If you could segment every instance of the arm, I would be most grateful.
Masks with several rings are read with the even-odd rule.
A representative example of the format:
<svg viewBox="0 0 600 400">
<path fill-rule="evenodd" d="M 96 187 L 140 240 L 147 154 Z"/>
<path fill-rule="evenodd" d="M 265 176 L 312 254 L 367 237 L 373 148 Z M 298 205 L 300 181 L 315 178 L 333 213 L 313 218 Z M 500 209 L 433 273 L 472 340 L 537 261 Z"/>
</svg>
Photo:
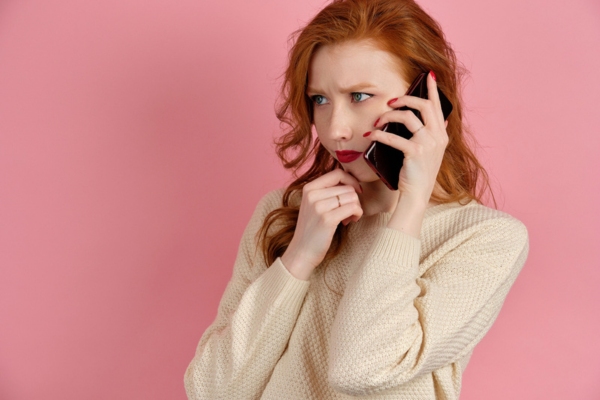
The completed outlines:
<svg viewBox="0 0 600 400">
<path fill-rule="evenodd" d="M 351 277 L 338 309 L 331 333 L 329 379 L 332 386 L 342 392 L 353 395 L 369 394 L 401 385 L 420 375 L 426 374 L 457 361 L 469 353 L 488 331 L 499 312 L 508 291 L 524 263 L 528 252 L 527 232 L 523 224 L 507 215 L 466 224 L 463 230 L 448 235 L 449 239 L 432 252 L 425 261 L 430 266 L 424 274 L 419 274 L 420 240 L 396 229 L 382 228 L 364 263 Z"/>
<path fill-rule="evenodd" d="M 202 336 L 193 359 L 186 370 L 184 380 L 188 399 L 258 399 L 287 344 L 309 286 L 308 282 L 297 279 L 289 273 L 278 258 L 269 268 L 264 264 L 255 237 L 267 213 L 278 206 L 281 197 L 274 191 L 261 200 L 243 234 L 231 279 L 220 302 L 217 317 Z"/>
</svg>

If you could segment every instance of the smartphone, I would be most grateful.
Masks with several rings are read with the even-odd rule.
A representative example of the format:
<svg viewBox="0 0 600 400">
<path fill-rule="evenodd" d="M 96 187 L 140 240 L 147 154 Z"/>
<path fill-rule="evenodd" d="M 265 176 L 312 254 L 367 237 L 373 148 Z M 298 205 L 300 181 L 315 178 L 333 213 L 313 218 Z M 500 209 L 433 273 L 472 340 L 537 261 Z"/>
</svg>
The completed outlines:
<svg viewBox="0 0 600 400">
<path fill-rule="evenodd" d="M 387 186 L 391 190 L 398 190 L 398 183 L 400 170 L 403 164 L 404 156 L 403 152 L 385 144 L 377 142 L 373 142 L 363 155 L 367 163 Z M 406 95 L 428 99 L 427 82 L 427 77 L 429 72 L 419 74 L 407 91 Z M 407 139 L 409 139 L 414 135 L 401 123 L 391 122 L 383 126 L 385 127 L 381 130 L 395 134 Z M 438 87 L 438 92 L 445 121 L 450 114 L 453 108 L 452 104 Z M 420 111 L 404 106 L 396 110 L 410 110 L 423 122 Z"/>
</svg>

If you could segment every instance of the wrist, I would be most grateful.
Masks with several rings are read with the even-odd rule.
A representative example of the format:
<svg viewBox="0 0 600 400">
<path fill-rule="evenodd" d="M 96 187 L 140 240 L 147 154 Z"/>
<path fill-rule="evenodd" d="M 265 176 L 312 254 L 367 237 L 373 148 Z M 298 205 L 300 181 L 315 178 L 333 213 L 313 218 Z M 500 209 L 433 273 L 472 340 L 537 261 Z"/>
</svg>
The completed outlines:
<svg viewBox="0 0 600 400">
<path fill-rule="evenodd" d="M 294 277 L 298 279 L 307 281 L 310 277 L 314 268 L 304 261 L 299 257 L 298 253 L 288 247 L 284 253 L 280 258 L 282 263 L 285 267 Z"/>
<path fill-rule="evenodd" d="M 423 219 L 428 203 L 421 198 L 405 195 L 401 195 L 397 205 L 387 225 L 390 228 L 402 231 L 414 237 L 419 238 Z"/>
<path fill-rule="evenodd" d="M 421 209 L 426 209 L 429 203 L 431 196 L 415 194 L 407 193 L 400 193 L 398 200 L 398 205 L 402 204 L 403 207 L 405 207 L 417 210 L 423 208 Z"/>
</svg>

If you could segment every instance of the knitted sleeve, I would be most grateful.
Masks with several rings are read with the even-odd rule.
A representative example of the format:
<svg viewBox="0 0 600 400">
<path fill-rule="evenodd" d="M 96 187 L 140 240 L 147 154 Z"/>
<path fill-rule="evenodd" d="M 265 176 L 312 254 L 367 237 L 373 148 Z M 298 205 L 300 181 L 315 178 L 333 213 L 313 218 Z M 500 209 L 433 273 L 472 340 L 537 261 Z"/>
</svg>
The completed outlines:
<svg viewBox="0 0 600 400">
<path fill-rule="evenodd" d="M 506 214 L 497 212 L 494 217 L 475 222 L 469 217 L 459 232 L 452 232 L 437 249 L 427 256 L 430 267 L 420 275 L 419 269 L 420 251 L 420 240 L 395 229 L 382 228 L 363 264 L 351 276 L 340 304 L 331 331 L 328 377 L 330 384 L 335 390 L 352 395 L 364 395 L 399 386 L 415 378 L 456 362 L 469 353 L 488 331 L 497 316 L 510 288 L 525 262 L 528 252 L 528 235 L 524 224 Z"/>
<path fill-rule="evenodd" d="M 255 237 L 267 213 L 279 206 L 281 195 L 274 191 L 265 196 L 259 203 L 243 235 L 233 269 L 233 274 L 221 300 L 216 319 L 203 334 L 197 347 L 195 355 L 185 372 L 184 383 L 189 400 L 211 399 L 259 399 L 275 366 L 286 346 L 308 289 L 309 282 L 295 278 L 287 270 L 278 258 L 269 268 L 265 265 Z"/>
</svg>

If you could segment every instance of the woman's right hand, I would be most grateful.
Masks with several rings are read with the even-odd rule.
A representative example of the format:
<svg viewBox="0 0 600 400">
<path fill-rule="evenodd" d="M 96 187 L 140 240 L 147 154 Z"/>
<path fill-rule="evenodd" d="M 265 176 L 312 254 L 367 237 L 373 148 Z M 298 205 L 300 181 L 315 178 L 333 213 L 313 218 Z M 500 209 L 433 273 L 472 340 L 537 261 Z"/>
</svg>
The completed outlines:
<svg viewBox="0 0 600 400">
<path fill-rule="evenodd" d="M 357 193 L 362 193 L 362 189 L 357 179 L 341 169 L 336 169 L 306 184 L 303 189 L 301 205 L 294 235 L 288 247 L 280 259 L 292 275 L 300 279 L 308 280 L 312 272 L 323 260 L 329 248 L 338 224 L 342 222 L 358 221 L 363 213 Z"/>
</svg>

